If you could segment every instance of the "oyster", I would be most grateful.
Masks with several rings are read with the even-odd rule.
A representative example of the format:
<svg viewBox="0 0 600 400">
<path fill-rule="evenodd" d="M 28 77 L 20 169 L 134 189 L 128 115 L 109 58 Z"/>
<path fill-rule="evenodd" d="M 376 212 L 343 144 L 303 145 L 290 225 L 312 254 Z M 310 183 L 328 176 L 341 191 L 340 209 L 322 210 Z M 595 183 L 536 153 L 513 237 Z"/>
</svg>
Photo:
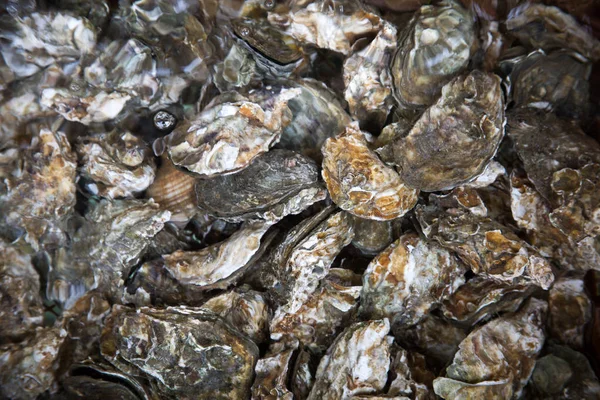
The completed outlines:
<svg viewBox="0 0 600 400">
<path fill-rule="evenodd" d="M 510 85 L 511 89 L 509 101 L 513 101 L 515 107 L 524 106 L 550 111 L 554 111 L 558 114 L 570 118 L 580 118 L 586 115 L 589 98 L 589 79 L 591 72 L 591 64 L 576 53 L 571 53 L 564 51 L 557 51 L 546 55 L 540 50 L 531 53 L 514 66 L 510 74 Z"/>
<path fill-rule="evenodd" d="M 545 337 L 543 327 L 547 306 L 543 301 L 533 298 L 527 302 L 519 312 L 493 320 L 471 332 L 461 344 L 452 364 L 446 370 L 446 376 L 435 378 L 433 385 L 436 394 L 446 399 L 469 398 L 515 398 L 519 397 L 535 366 L 535 360 L 542 348 Z"/>
<path fill-rule="evenodd" d="M 65 340 L 66 332 L 59 328 L 38 328 L 30 339 L 17 344 L 9 344 L 0 346 L 0 394 L 3 398 L 14 399 L 35 399 L 47 390 L 56 391 L 55 376 L 59 368 L 60 354 Z"/>
<path fill-rule="evenodd" d="M 255 364 L 258 358 L 258 349 L 252 341 L 240 333 L 222 318 L 211 312 L 203 309 L 180 307 L 169 307 L 165 309 L 156 309 L 144 307 L 136 310 L 116 305 L 106 321 L 101 340 L 101 351 L 103 356 L 119 369 L 130 374 L 144 374 L 155 380 L 161 393 L 166 396 L 174 396 L 185 399 L 243 398 L 250 389 Z"/>
<path fill-rule="evenodd" d="M 354 238 L 352 242 L 352 245 L 362 252 L 361 253 L 369 255 L 376 255 L 378 254 L 393 242 L 393 226 L 391 221 L 379 221 L 361 218 L 353 216 L 353 220 Z"/>
<path fill-rule="evenodd" d="M 362 124 L 361 127 L 365 129 L 369 126 L 382 127 L 393 104 L 391 77 L 387 68 L 392 55 L 396 48 L 397 30 L 391 23 L 384 21 L 379 32 L 373 41 L 364 49 L 351 55 L 344 63 L 344 70 L 345 98 L 348 103 L 351 115 Z"/>
<path fill-rule="evenodd" d="M 440 304 L 442 300 L 446 299 L 464 283 L 464 275 L 466 268 L 455 256 L 435 242 L 422 239 L 417 235 L 408 233 L 402 236 L 390 246 L 378 255 L 369 265 L 363 276 L 363 285 L 361 296 L 360 315 L 370 319 L 388 317 L 393 324 L 405 325 L 412 325 L 417 323 L 433 308 Z"/>
<path fill-rule="evenodd" d="M 207 309 L 219 315 L 244 334 L 253 340 L 257 344 L 264 342 L 267 337 L 268 318 L 269 310 L 264 295 L 243 286 L 238 289 L 233 290 L 212 298 L 203 304 L 202 308 Z"/>
<path fill-rule="evenodd" d="M 289 214 L 296 214 L 302 211 L 312 204 L 325 198 L 325 190 L 318 181 L 318 169 L 316 164 L 311 160 L 299 154 L 286 150 L 272 150 L 256 159 L 250 166 L 236 174 L 222 176 L 208 180 L 198 180 L 195 185 L 196 200 L 199 208 L 203 211 L 216 217 L 234 221 L 239 221 L 258 218 L 268 221 L 275 222 Z"/>
<path fill-rule="evenodd" d="M 435 376 L 428 369 L 426 365 L 426 358 L 422 355 L 418 353 L 410 352 L 400 348 L 395 355 L 390 368 L 392 372 L 395 376 L 392 381 L 388 393 L 389 396 L 398 396 L 398 398 L 419 399 L 425 400 L 434 398 L 432 383 Z"/>
<path fill-rule="evenodd" d="M 399 137 L 382 150 L 385 160 L 397 165 L 402 179 L 410 186 L 426 191 L 433 191 L 450 189 L 473 180 L 482 174 L 497 150 L 504 133 L 505 118 L 503 97 L 500 85 L 500 78 L 495 75 L 473 70 L 470 74 L 457 77 L 443 87 L 440 99 L 424 113 L 405 137 Z"/>
<path fill-rule="evenodd" d="M 552 50 L 558 48 L 573 49 L 587 58 L 595 61 L 600 58 L 600 42 L 593 37 L 585 28 L 579 25 L 573 17 L 565 13 L 556 7 L 532 3 L 525 3 L 511 10 L 506 21 L 506 27 L 509 33 L 517 38 L 523 43 L 534 49 Z"/>
<path fill-rule="evenodd" d="M 508 228 L 488 218 L 483 218 L 468 214 L 455 216 L 448 214 L 437 217 L 431 217 L 425 207 L 418 207 L 416 211 L 421 226 L 426 236 L 436 240 L 443 246 L 455 251 L 460 258 L 475 274 L 506 282 L 518 284 L 535 284 L 547 290 L 555 279 L 548 261 L 541 256 L 536 249 L 521 239 Z M 429 218 L 435 218 L 433 222 L 429 223 Z"/>
<path fill-rule="evenodd" d="M 439 95 L 444 85 L 466 68 L 476 41 L 473 18 L 467 10 L 462 7 L 458 1 L 452 0 L 444 0 L 435 5 L 424 5 L 415 14 L 407 27 L 399 34 L 398 49 L 390 66 L 394 87 L 394 95 L 400 106 L 400 110 L 422 109 L 432 104 Z"/>
<path fill-rule="evenodd" d="M 362 394 L 373 394 L 383 389 L 386 383 L 390 364 L 391 345 L 393 338 L 387 335 L 390 329 L 388 319 L 356 323 L 350 326 L 342 333 L 338 337 L 321 360 L 315 378 L 315 383 L 307 400 L 345 399 Z"/>
<path fill-rule="evenodd" d="M 252 389 L 252 399 L 267 399 L 292 400 L 294 396 L 287 386 L 288 375 L 292 366 L 292 358 L 295 352 L 298 348 L 298 342 L 294 340 L 287 340 L 289 341 L 274 342 L 269 348 L 265 356 L 258 361 L 255 368 L 256 376 Z"/>
<path fill-rule="evenodd" d="M 341 208 L 358 217 L 376 220 L 389 220 L 400 217 L 413 208 L 417 200 L 418 190 L 413 189 L 404 183 L 394 170 L 384 164 L 368 147 L 365 135 L 358 129 L 358 124 L 354 123 L 347 127 L 345 132 L 337 137 L 328 139 L 323 146 L 323 168 L 322 175 L 333 201 Z"/>
<path fill-rule="evenodd" d="M 121 133 L 116 131 L 106 134 L 96 135 L 83 139 L 77 147 L 77 152 L 83 165 L 81 167 L 81 175 L 93 180 L 95 183 L 87 187 L 93 194 L 110 198 L 130 198 L 148 188 L 154 179 L 156 167 L 149 150 L 142 140 L 127 132 Z"/>
<path fill-rule="evenodd" d="M 282 128 L 289 123 L 289 110 L 286 103 L 300 93 L 298 89 L 281 90 L 278 96 L 262 106 L 240 96 L 236 101 L 226 102 L 209 106 L 192 121 L 182 123 L 170 134 L 163 139 L 170 158 L 174 163 L 204 177 L 211 177 L 222 174 L 233 173 L 246 167 L 259 155 L 267 151 L 280 139 Z"/>
<path fill-rule="evenodd" d="M 87 19 L 54 12 L 43 13 L 35 12 L 19 18 L 13 18 L 5 14 L 0 21 L 0 38 L 8 42 L 0 47 L 0 53 L 7 65 L 17 78 L 27 77 L 55 63 L 66 64 L 77 61 L 84 56 L 93 52 L 96 45 L 96 31 Z"/>
<path fill-rule="evenodd" d="M 584 326 L 592 320 L 592 305 L 590 300 L 585 292 L 583 278 L 581 277 L 562 277 L 555 282 L 548 295 L 549 313 L 548 325 L 549 331 L 549 336 L 575 349 L 583 349 L 584 345 Z"/>
</svg>

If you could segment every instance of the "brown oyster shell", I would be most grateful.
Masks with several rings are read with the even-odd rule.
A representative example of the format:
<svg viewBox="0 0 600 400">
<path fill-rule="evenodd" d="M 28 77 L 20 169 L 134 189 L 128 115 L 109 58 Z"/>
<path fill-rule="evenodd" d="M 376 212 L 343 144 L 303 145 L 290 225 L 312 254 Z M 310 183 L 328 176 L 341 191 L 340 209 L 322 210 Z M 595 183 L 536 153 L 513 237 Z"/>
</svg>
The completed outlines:
<svg viewBox="0 0 600 400">
<path fill-rule="evenodd" d="M 137 310 L 115 305 L 106 322 L 101 341 L 102 355 L 116 367 L 130 374 L 138 375 L 142 373 L 156 380 L 160 393 L 185 399 L 243 398 L 251 386 L 254 367 L 258 357 L 258 349 L 254 343 L 236 330 L 222 318 L 208 310 L 182 307 L 169 307 L 165 309 L 156 309 L 144 307 Z"/>
<path fill-rule="evenodd" d="M 500 83 L 500 78 L 495 75 L 474 70 L 467 75 L 457 77 L 444 86 L 439 100 L 424 113 L 405 137 L 398 137 L 390 146 L 391 154 L 385 159 L 398 165 L 400 176 L 410 186 L 426 191 L 434 191 L 450 189 L 474 179 L 482 173 L 496 152 L 504 133 L 504 103 Z"/>
<path fill-rule="evenodd" d="M 256 376 L 252 388 L 252 399 L 263 399 L 292 400 L 294 397 L 288 386 L 288 378 L 292 365 L 292 358 L 295 352 L 298 348 L 298 342 L 293 340 L 277 342 L 272 343 L 264 357 L 258 360 L 255 369 Z"/>
<path fill-rule="evenodd" d="M 376 257 L 369 265 L 363 276 L 363 285 L 361 296 L 360 314 L 364 317 L 374 319 L 386 317 L 390 319 L 393 324 L 410 325 L 416 324 L 433 308 L 459 288 L 464 282 L 465 267 L 453 254 L 435 242 L 429 242 L 415 234 L 405 234 Z"/>
<path fill-rule="evenodd" d="M 387 376 L 390 366 L 390 355 L 393 338 L 387 335 L 389 331 L 389 324 L 388 319 L 356 323 L 350 326 L 342 333 L 338 337 L 321 360 L 316 374 L 315 383 L 307 400 L 321 400 L 347 398 L 357 395 L 366 394 L 373 394 L 382 390 L 387 380 Z"/>
<path fill-rule="evenodd" d="M 443 86 L 466 68 L 476 40 L 473 19 L 468 10 L 462 7 L 458 1 L 450 0 L 445 0 L 433 5 L 424 5 L 415 14 L 407 27 L 400 33 L 397 52 L 390 67 L 394 86 L 394 95 L 400 106 L 400 111 L 426 107 L 432 104 L 441 92 Z"/>
<path fill-rule="evenodd" d="M 364 135 L 358 128 L 357 123 L 352 123 L 343 134 L 335 138 L 328 139 L 323 146 L 323 168 L 322 175 L 332 199 L 339 207 L 358 217 L 376 220 L 389 220 L 400 217 L 413 208 L 416 203 L 418 191 L 407 186 L 393 169 L 385 165 L 374 152 L 369 149 Z"/>
<path fill-rule="evenodd" d="M 297 214 L 312 204 L 325 198 L 325 192 L 318 180 L 318 167 L 311 159 L 288 150 L 273 150 L 258 157 L 248 168 L 235 174 L 217 177 L 209 180 L 198 180 L 195 185 L 196 201 L 199 208 L 203 211 L 216 217 L 236 222 L 249 219 L 260 219 L 272 222 L 276 222 L 288 214 Z"/>
<path fill-rule="evenodd" d="M 446 399 L 469 398 L 509 398 L 518 397 L 532 374 L 535 364 L 535 360 L 542 349 L 545 337 L 543 327 L 547 306 L 546 302 L 536 299 L 530 299 L 519 312 L 493 320 L 471 332 L 461 344 L 452 364 L 446 369 L 446 376 L 436 378 L 433 383 L 436 394 Z"/>
</svg>

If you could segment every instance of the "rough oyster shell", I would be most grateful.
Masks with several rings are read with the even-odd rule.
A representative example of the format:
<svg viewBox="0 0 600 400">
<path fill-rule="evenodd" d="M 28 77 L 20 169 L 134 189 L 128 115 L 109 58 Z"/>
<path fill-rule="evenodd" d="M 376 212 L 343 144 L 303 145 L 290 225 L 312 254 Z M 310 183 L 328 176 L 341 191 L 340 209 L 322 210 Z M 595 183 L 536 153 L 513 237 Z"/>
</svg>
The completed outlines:
<svg viewBox="0 0 600 400">
<path fill-rule="evenodd" d="M 437 4 L 422 6 L 415 14 L 409 25 L 400 34 L 397 52 L 390 67 L 394 86 L 394 95 L 399 103 L 401 109 L 410 109 L 426 107 L 433 103 L 440 93 L 444 85 L 466 68 L 476 39 L 473 20 L 469 12 L 460 5 L 458 1 L 450 0 L 444 0 Z"/>
<path fill-rule="evenodd" d="M 296 214 L 302 211 L 312 204 L 325 198 L 325 192 L 318 180 L 318 169 L 316 164 L 311 160 L 299 154 L 286 150 L 273 150 L 260 156 L 245 169 L 235 174 L 217 177 L 209 180 L 198 180 L 195 185 L 196 200 L 199 208 L 205 212 L 217 217 L 233 221 L 239 221 L 255 218 L 275 222 L 289 214 Z"/>
<path fill-rule="evenodd" d="M 504 103 L 500 83 L 500 78 L 495 75 L 481 72 L 476 70 L 467 75 L 459 76 L 443 87 L 440 99 L 424 113 L 405 137 L 399 137 L 382 151 L 386 160 L 398 165 L 401 178 L 410 186 L 426 191 L 448 190 L 472 180 L 483 173 L 490 160 L 495 154 L 504 135 Z"/>
<path fill-rule="evenodd" d="M 471 332 L 461 344 L 452 364 L 447 368 L 445 377 L 435 378 L 433 385 L 436 394 L 446 399 L 469 398 L 515 398 L 519 396 L 534 370 L 536 356 L 541 352 L 545 337 L 543 327 L 547 306 L 545 302 L 532 298 L 519 312 L 496 319 Z"/>
<path fill-rule="evenodd" d="M 440 304 L 442 300 L 446 299 L 464 283 L 465 266 L 451 253 L 435 242 L 429 242 L 415 234 L 405 234 L 376 257 L 369 265 L 363 276 L 363 285 L 361 296 L 360 314 L 364 317 L 372 319 L 387 317 L 391 320 L 392 324 L 411 325 L 418 323 L 432 308 Z"/>
<path fill-rule="evenodd" d="M 209 106 L 191 122 L 180 124 L 174 132 L 163 138 L 170 158 L 175 164 L 186 168 L 204 177 L 208 177 L 235 172 L 246 167 L 259 155 L 265 152 L 279 141 L 282 129 L 289 121 L 287 102 L 300 93 L 298 89 L 284 90 L 267 104 L 260 105 L 244 98 L 229 102 Z"/>
<path fill-rule="evenodd" d="M 254 343 L 236 330 L 222 318 L 211 312 L 203 309 L 180 307 L 169 307 L 165 309 L 156 309 L 144 307 L 136 310 L 116 305 L 106 321 L 101 341 L 101 351 L 103 356 L 114 365 L 123 371 L 134 375 L 143 373 L 156 380 L 159 390 L 164 394 L 186 399 L 243 398 L 250 389 L 254 367 L 258 357 L 258 349 Z"/>
<path fill-rule="evenodd" d="M 339 335 L 320 362 L 315 379 L 315 383 L 307 400 L 347 399 L 355 395 L 372 394 L 382 390 L 387 380 L 387 376 L 390 366 L 390 355 L 393 338 L 387 335 L 390 329 L 388 319 L 355 323 Z"/>
<path fill-rule="evenodd" d="M 377 255 L 392 243 L 394 234 L 393 229 L 393 225 L 391 221 L 379 221 L 361 218 L 353 216 L 353 220 L 354 238 L 352 242 L 352 245 L 362 252 L 361 253 L 369 255 Z"/>
<path fill-rule="evenodd" d="M 390 220 L 402 216 L 416 205 L 418 191 L 407 186 L 393 169 L 385 165 L 374 152 L 369 149 L 364 135 L 358 128 L 357 123 L 352 123 L 342 135 L 327 140 L 322 149 L 324 158 L 322 175 L 332 199 L 339 207 L 358 217 L 376 220 Z"/>
<path fill-rule="evenodd" d="M 291 400 L 295 397 L 287 386 L 289 371 L 293 366 L 291 361 L 294 354 L 298 347 L 298 342 L 294 340 L 289 340 L 285 341 L 277 342 L 272 343 L 264 357 L 258 360 L 255 369 L 256 376 L 252 388 L 252 399 L 266 399 Z"/>
<path fill-rule="evenodd" d="M 422 355 L 418 353 L 410 352 L 400 348 L 395 355 L 390 369 L 395 376 L 392 381 L 388 393 L 389 396 L 397 396 L 396 398 L 427 400 L 435 398 L 433 391 L 432 383 L 435 376 L 428 369 L 426 365 L 426 358 Z"/>
</svg>

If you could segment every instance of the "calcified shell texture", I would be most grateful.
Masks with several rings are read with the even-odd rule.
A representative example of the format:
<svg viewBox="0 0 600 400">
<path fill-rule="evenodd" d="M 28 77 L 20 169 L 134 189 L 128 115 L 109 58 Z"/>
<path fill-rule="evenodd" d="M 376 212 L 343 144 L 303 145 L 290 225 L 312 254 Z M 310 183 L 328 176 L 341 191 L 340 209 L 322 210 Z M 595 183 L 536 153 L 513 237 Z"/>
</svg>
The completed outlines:
<svg viewBox="0 0 600 400">
<path fill-rule="evenodd" d="M 596 1 L 538 0 L 0 0 L 0 399 L 261 400 L 600 399 L 600 67 L 600 9 Z"/>
</svg>

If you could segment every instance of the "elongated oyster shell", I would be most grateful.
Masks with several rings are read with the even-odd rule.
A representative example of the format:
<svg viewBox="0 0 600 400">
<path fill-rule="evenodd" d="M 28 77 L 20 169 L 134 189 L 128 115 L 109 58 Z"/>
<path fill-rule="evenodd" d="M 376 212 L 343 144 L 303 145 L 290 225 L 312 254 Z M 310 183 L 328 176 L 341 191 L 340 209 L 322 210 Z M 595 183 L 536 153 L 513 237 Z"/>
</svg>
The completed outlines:
<svg viewBox="0 0 600 400">
<path fill-rule="evenodd" d="M 569 48 L 574 50 L 594 61 L 600 58 L 600 42 L 593 37 L 590 33 L 576 22 L 575 18 L 565 13 L 556 7 L 532 3 L 526 3 L 511 10 L 506 22 L 506 27 L 509 33 L 517 38 L 523 43 L 528 45 L 532 48 L 540 48 L 544 50 L 550 50 L 558 48 Z"/>
<path fill-rule="evenodd" d="M 153 159 L 150 155 L 150 151 L 142 140 L 127 132 L 121 133 L 114 131 L 108 134 L 102 134 L 86 138 L 77 147 L 77 152 L 83 165 L 81 169 L 82 175 L 96 182 L 95 187 L 88 186 L 89 190 L 102 197 L 115 198 L 130 198 L 148 188 L 154 179 L 156 167 Z"/>
<path fill-rule="evenodd" d="M 433 191 L 450 189 L 474 179 L 482 173 L 496 152 L 504 133 L 505 118 L 503 97 L 500 85 L 500 78 L 495 75 L 481 72 L 476 70 L 467 75 L 459 76 L 444 86 L 439 100 L 424 113 L 405 137 L 399 137 L 389 145 L 392 155 L 386 156 L 386 160 L 398 165 L 401 178 L 410 186 L 426 191 Z"/>
<path fill-rule="evenodd" d="M 160 391 L 165 395 L 170 395 L 185 399 L 243 398 L 249 390 L 252 383 L 253 369 L 258 357 L 258 349 L 252 341 L 240 333 L 218 315 L 203 309 L 180 307 L 169 307 L 165 309 L 141 308 L 137 310 L 115 305 L 106 322 L 101 343 L 102 355 L 116 367 L 130 374 L 144 373 L 156 380 Z"/>
<path fill-rule="evenodd" d="M 66 331 L 59 328 L 38 328 L 29 340 L 16 344 L 11 344 L 0 346 L 0 395 L 5 398 L 16 399 L 33 399 L 48 390 L 56 391 L 55 375 L 59 367 L 60 353 L 65 340 Z"/>
<path fill-rule="evenodd" d="M 363 288 L 361 294 L 360 314 L 364 317 L 374 319 L 386 317 L 391 320 L 392 324 L 411 325 L 417 323 L 433 308 L 459 288 L 464 282 L 465 267 L 453 254 L 435 242 L 422 239 L 416 234 L 405 234 L 376 257 L 369 265 L 363 276 Z"/>
<path fill-rule="evenodd" d="M 275 222 L 289 214 L 296 214 L 302 211 L 310 205 L 325 198 L 325 192 L 318 180 L 318 169 L 316 164 L 311 160 L 299 154 L 286 150 L 272 150 L 256 159 L 248 168 L 235 174 L 223 176 L 208 180 L 198 180 L 195 185 L 195 189 L 197 204 L 200 209 L 214 216 L 233 221 L 257 218 Z"/>
<path fill-rule="evenodd" d="M 269 310 L 264 296 L 259 292 L 251 290 L 247 287 L 241 287 L 210 299 L 201 306 L 221 316 L 233 326 L 253 340 L 255 343 L 260 344 L 267 338 L 267 333 Z"/>
<path fill-rule="evenodd" d="M 458 1 L 450 0 L 445 0 L 435 5 L 424 5 L 415 14 L 410 23 L 399 36 L 398 50 L 390 67 L 394 85 L 394 94 L 402 109 L 406 108 L 410 109 L 426 107 L 433 103 L 441 91 L 443 86 L 464 69 L 467 65 L 476 39 L 475 35 L 473 19 L 469 12 L 460 5 Z"/>
<path fill-rule="evenodd" d="M 294 340 L 289 340 L 285 341 L 277 342 L 272 343 L 264 357 L 258 360 L 255 369 L 256 376 L 252 388 L 252 399 L 265 399 L 292 400 L 294 397 L 288 386 L 288 375 L 292 366 L 292 358 L 295 352 L 298 348 L 298 342 Z"/>
<path fill-rule="evenodd" d="M 275 25 L 285 29 L 286 33 L 302 43 L 312 44 L 320 48 L 332 50 L 346 55 L 350 52 L 352 45 L 360 38 L 376 33 L 381 28 L 381 20 L 379 16 L 366 8 L 358 0 L 344 0 L 334 4 L 330 3 L 326 0 L 317 0 L 307 5 L 299 4 L 290 11 L 288 15 L 269 14 L 269 21 Z"/>
<path fill-rule="evenodd" d="M 592 305 L 590 300 L 585 291 L 583 277 L 562 277 L 555 282 L 548 295 L 549 313 L 548 325 L 549 331 L 549 336 L 575 349 L 583 349 L 584 343 L 584 331 L 585 325 L 591 321 L 592 315 Z"/>
<path fill-rule="evenodd" d="M 0 21 L 0 38 L 7 40 L 11 44 L 4 44 L 0 48 L 0 52 L 8 66 L 18 78 L 30 76 L 48 66 L 55 63 L 69 63 L 77 60 L 94 50 L 96 43 L 96 31 L 85 18 L 79 18 L 57 12 L 41 13 L 35 12 L 21 18 L 15 19 L 6 15 Z"/>
<path fill-rule="evenodd" d="M 260 105 L 243 98 L 233 102 L 226 102 L 208 107 L 191 122 L 180 124 L 175 131 L 164 138 L 169 156 L 175 164 L 186 168 L 204 177 L 208 177 L 235 172 L 246 167 L 259 155 L 269 150 L 280 138 L 283 127 L 289 123 L 289 110 L 286 103 L 300 93 L 298 89 L 284 90 L 267 104 Z"/>
<path fill-rule="evenodd" d="M 537 250 L 514 234 L 510 229 L 488 218 L 483 218 L 468 214 L 455 216 L 449 215 L 440 215 L 431 225 L 427 222 L 428 216 L 425 207 L 418 207 L 417 212 L 418 218 L 426 236 L 435 239 L 442 245 L 456 252 L 463 262 L 476 274 L 498 280 L 519 284 L 530 283 L 540 286 L 544 289 L 548 289 L 555 278 L 548 262 L 539 254 Z"/>
<path fill-rule="evenodd" d="M 362 50 L 351 55 L 344 63 L 344 70 L 345 98 L 348 103 L 351 115 L 361 123 L 361 127 L 366 128 L 372 125 L 377 128 L 383 125 L 393 104 L 391 76 L 387 67 L 396 48 L 397 30 L 391 23 L 384 21 L 378 34 L 368 46 Z"/>
<path fill-rule="evenodd" d="M 387 335 L 390 329 L 388 319 L 356 323 L 341 333 L 322 359 L 318 368 L 314 385 L 307 400 L 347 399 L 355 395 L 366 394 L 373 394 L 383 389 L 390 366 L 390 355 L 393 338 Z"/>
<path fill-rule="evenodd" d="M 557 51 L 546 55 L 541 51 L 535 51 L 514 66 L 510 74 L 510 98 L 514 103 L 514 107 L 525 106 L 551 111 L 569 118 L 580 118 L 586 115 L 589 98 L 589 79 L 591 72 L 591 63 L 577 54 L 564 51 Z"/>
<path fill-rule="evenodd" d="M 359 217 L 377 220 L 389 220 L 402 216 L 416 205 L 418 191 L 407 186 L 393 169 L 385 165 L 374 152 L 369 149 L 364 135 L 358 128 L 358 124 L 354 123 L 347 127 L 343 134 L 335 138 L 328 139 L 323 146 L 323 169 L 322 174 L 333 201 L 341 208 Z"/>
<path fill-rule="evenodd" d="M 471 332 L 461 344 L 452 364 L 446 369 L 446 376 L 434 379 L 434 389 L 436 394 L 446 399 L 469 398 L 517 398 L 533 372 L 536 357 L 541 351 L 545 337 L 543 327 L 547 306 L 545 302 L 532 298 L 519 312 L 496 319 Z"/>
<path fill-rule="evenodd" d="M 43 321 L 43 312 L 42 299 L 40 295 L 40 286 L 39 277 L 32 263 L 31 256 L 25 250 L 0 241 L 0 303 L 2 307 L 0 311 L 0 344 L 21 339 L 36 327 L 41 325 Z"/>
</svg>

